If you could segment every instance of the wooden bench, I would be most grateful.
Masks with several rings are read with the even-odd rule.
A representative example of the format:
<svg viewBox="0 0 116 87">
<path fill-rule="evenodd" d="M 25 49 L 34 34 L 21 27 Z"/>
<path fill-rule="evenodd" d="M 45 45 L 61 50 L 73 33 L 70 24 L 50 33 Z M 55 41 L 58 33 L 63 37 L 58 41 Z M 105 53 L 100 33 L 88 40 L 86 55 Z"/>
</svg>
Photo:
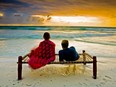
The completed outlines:
<svg viewBox="0 0 116 87">
<path fill-rule="evenodd" d="M 80 55 L 79 53 L 80 58 L 76 61 L 66 62 L 66 61 L 62 63 L 58 61 L 55 61 L 48 64 L 82 64 L 86 65 L 88 62 L 89 64 L 92 63 L 93 65 L 93 78 L 96 79 L 97 77 L 97 60 L 96 56 L 93 56 L 93 57 L 89 54 L 85 52 L 85 50 L 83 50 L 83 51 Z M 22 56 L 19 56 L 18 59 L 18 63 L 17 61 L 18 67 L 18 80 L 21 80 L 22 78 L 22 64 L 26 64 L 28 63 L 22 60 Z M 56 55 L 58 55 L 57 53 Z"/>
</svg>

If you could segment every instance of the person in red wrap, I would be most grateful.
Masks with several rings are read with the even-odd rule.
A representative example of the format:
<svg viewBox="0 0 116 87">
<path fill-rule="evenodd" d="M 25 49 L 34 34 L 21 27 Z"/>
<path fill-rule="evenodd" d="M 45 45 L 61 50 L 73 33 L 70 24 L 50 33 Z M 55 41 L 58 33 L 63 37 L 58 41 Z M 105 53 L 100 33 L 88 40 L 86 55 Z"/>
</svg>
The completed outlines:
<svg viewBox="0 0 116 87">
<path fill-rule="evenodd" d="M 43 36 L 44 40 L 41 42 L 40 43 L 38 47 L 34 49 L 32 49 L 30 53 L 27 55 L 29 58 L 28 62 L 29 66 L 33 69 L 37 69 L 42 67 L 43 66 L 44 66 L 49 63 L 55 60 L 55 43 L 51 41 L 50 40 L 50 34 L 47 32 L 45 32 Z"/>
</svg>

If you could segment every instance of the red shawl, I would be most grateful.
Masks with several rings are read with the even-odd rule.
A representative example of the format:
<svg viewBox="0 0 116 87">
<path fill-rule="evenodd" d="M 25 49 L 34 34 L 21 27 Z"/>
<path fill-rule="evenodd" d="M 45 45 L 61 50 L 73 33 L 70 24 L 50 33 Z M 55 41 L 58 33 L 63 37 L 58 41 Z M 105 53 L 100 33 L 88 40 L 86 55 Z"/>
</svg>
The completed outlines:
<svg viewBox="0 0 116 87">
<path fill-rule="evenodd" d="M 37 69 L 43 66 L 44 66 L 50 62 L 54 61 L 55 59 L 55 45 L 52 41 L 48 40 L 45 40 L 41 42 L 37 48 L 33 49 L 29 55 L 29 59 L 28 63 L 31 68 L 33 69 Z"/>
</svg>

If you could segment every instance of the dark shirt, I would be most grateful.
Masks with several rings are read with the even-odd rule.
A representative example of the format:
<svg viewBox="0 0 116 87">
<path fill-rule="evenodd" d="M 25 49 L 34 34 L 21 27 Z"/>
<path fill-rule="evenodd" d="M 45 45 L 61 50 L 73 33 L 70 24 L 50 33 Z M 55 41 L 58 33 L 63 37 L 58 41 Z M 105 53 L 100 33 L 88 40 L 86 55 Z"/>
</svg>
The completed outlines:
<svg viewBox="0 0 116 87">
<path fill-rule="evenodd" d="M 62 60 L 70 61 L 74 61 L 78 59 L 79 57 L 79 56 L 74 47 L 69 47 L 71 48 L 64 49 L 59 51 L 59 61 L 64 61 Z"/>
</svg>

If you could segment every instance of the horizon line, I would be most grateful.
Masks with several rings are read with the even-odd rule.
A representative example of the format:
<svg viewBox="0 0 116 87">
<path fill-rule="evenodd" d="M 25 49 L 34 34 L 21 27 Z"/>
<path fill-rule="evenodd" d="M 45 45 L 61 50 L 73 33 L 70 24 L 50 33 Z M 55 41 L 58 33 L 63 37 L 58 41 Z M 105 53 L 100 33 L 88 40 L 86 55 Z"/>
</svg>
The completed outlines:
<svg viewBox="0 0 116 87">
<path fill-rule="evenodd" d="M 31 26 L 36 26 L 34 27 L 39 26 L 37 27 L 41 26 L 39 27 L 46 26 L 50 27 L 49 26 L 51 27 L 54 26 L 58 27 L 62 26 L 60 27 L 69 27 L 67 26 L 74 27 L 88 27 L 101 28 L 116 28 L 116 26 L 89 26 L 85 25 L 87 26 L 82 25 L 84 26 L 74 25 L 44 25 L 32 24 L 0 24 L 0 27 L 5 26 L 3 27 L 8 26 L 21 26 L 19 27 L 28 26 L 26 27 Z"/>
</svg>

